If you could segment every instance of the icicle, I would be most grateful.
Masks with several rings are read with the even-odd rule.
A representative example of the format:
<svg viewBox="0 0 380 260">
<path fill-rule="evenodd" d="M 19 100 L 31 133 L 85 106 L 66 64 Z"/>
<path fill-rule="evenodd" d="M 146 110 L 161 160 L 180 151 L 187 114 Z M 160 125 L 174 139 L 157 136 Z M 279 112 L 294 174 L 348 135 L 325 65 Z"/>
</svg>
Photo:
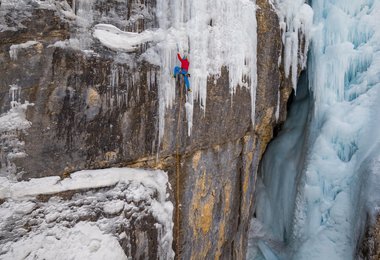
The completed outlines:
<svg viewBox="0 0 380 260">
<path fill-rule="evenodd" d="M 277 95 L 277 101 L 276 110 L 275 114 L 276 122 L 277 123 L 279 119 L 280 109 L 280 97 L 281 93 L 279 88 L 278 90 Z"/>
<path fill-rule="evenodd" d="M 15 108 L 16 106 L 20 104 L 21 98 L 20 100 L 21 94 L 21 89 L 18 85 L 14 84 L 12 85 L 10 85 L 10 87 L 9 94 L 11 98 L 11 103 L 10 101 L 11 107 L 11 108 Z"/>
<path fill-rule="evenodd" d="M 76 36 L 78 38 L 79 42 L 79 49 L 84 50 L 90 47 L 90 46 L 92 42 L 92 38 L 90 33 L 90 27 L 92 26 L 94 17 L 93 8 L 94 0 L 74 0 L 74 2 L 78 1 L 76 4 L 77 23 L 80 27 L 78 32 Z"/>
<path fill-rule="evenodd" d="M 307 55 L 311 34 L 313 15 L 313 11 L 310 6 L 304 3 L 304 0 L 274 0 L 274 4 L 280 19 L 280 26 L 282 33 L 282 40 L 285 47 L 284 50 L 284 64 L 285 76 L 288 77 L 291 75 L 291 79 L 295 93 L 296 91 L 298 74 L 298 66 L 303 69 L 306 65 Z M 305 40 L 304 52 L 299 53 L 299 48 L 300 42 L 304 40 L 298 39 L 300 34 Z"/>
<path fill-rule="evenodd" d="M 13 61 L 17 60 L 18 56 L 18 51 L 21 49 L 26 49 L 34 45 L 38 44 L 38 42 L 36 41 L 27 41 L 27 42 L 20 44 L 15 45 L 11 45 L 10 48 L 9 53 L 10 57 Z"/>
</svg>

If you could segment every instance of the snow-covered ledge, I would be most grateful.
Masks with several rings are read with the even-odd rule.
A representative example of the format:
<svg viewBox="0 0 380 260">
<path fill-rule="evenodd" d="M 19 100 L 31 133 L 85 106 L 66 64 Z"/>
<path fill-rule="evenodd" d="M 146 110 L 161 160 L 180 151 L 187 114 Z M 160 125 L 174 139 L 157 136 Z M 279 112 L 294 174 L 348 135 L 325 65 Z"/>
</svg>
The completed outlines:
<svg viewBox="0 0 380 260">
<path fill-rule="evenodd" d="M 152 242 L 157 245 L 156 253 L 158 258 L 167 259 L 174 259 L 174 253 L 172 247 L 173 220 L 172 222 L 173 205 L 168 199 L 168 178 L 166 172 L 124 168 L 112 168 L 99 170 L 87 170 L 74 173 L 68 178 L 62 180 L 58 177 L 49 177 L 20 182 L 12 182 L 4 177 L 0 178 L 0 198 L 2 202 L 0 206 L 0 253 L 3 257 L 11 259 L 23 259 L 27 256 L 31 258 L 61 259 L 63 255 L 67 259 L 126 259 L 136 254 L 152 254 L 145 248 L 139 248 L 132 244 L 139 240 L 148 241 L 148 233 L 153 230 L 158 240 Z M 147 225 L 153 226 L 144 230 Z"/>
</svg>

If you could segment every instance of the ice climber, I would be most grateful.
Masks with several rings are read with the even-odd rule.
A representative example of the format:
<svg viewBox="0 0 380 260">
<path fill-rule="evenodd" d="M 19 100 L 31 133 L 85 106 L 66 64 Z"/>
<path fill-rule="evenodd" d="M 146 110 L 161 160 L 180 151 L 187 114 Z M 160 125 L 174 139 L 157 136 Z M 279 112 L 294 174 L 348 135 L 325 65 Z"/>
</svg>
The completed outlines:
<svg viewBox="0 0 380 260">
<path fill-rule="evenodd" d="M 181 67 L 176 66 L 174 69 L 174 78 L 176 78 L 178 74 L 182 74 L 184 77 L 185 84 L 187 91 L 191 92 L 190 84 L 189 81 L 188 76 L 189 78 L 190 74 L 188 74 L 188 71 L 190 63 L 189 62 L 186 54 L 185 53 L 181 59 L 181 57 L 180 53 L 177 53 L 177 56 L 181 63 Z"/>
</svg>

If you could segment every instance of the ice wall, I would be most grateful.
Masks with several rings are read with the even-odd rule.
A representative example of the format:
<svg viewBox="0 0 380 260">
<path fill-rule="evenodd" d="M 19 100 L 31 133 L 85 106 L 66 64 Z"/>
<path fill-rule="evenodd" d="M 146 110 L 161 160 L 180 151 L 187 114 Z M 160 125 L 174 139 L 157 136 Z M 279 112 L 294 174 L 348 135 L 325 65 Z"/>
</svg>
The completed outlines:
<svg viewBox="0 0 380 260">
<path fill-rule="evenodd" d="M 309 85 L 312 97 L 311 115 L 306 128 L 292 128 L 291 132 L 285 127 L 284 131 L 271 147 L 265 156 L 262 170 L 263 180 L 259 189 L 256 213 L 257 217 L 252 228 L 262 230 L 262 237 L 252 236 L 251 242 L 265 241 L 264 251 L 270 248 L 278 258 L 293 259 L 354 259 L 365 219 L 366 212 L 371 212 L 379 206 L 378 189 L 374 184 L 379 183 L 379 171 L 380 143 L 378 115 L 380 100 L 380 30 L 377 24 L 380 16 L 380 1 L 365 0 L 354 1 L 315 0 L 311 2 L 314 12 L 314 28 L 308 69 Z M 302 141 L 307 145 L 295 149 L 289 144 L 296 134 L 300 135 L 302 130 L 306 138 L 294 140 L 298 147 Z M 259 252 L 261 247 L 253 246 L 251 252 Z M 259 259 L 263 253 L 252 254 Z M 282 244 L 281 250 L 277 250 L 276 244 Z M 277 167 L 281 163 L 285 167 Z"/>
<path fill-rule="evenodd" d="M 251 224 L 249 239 L 249 247 L 247 255 L 247 259 L 277 259 L 286 259 L 286 244 L 291 237 L 294 212 L 296 202 L 297 188 L 297 184 L 301 176 L 305 151 L 307 148 L 307 137 L 310 105 L 310 95 L 308 89 L 308 81 L 307 74 L 303 73 L 300 78 L 295 99 L 291 108 L 284 126 L 278 137 L 271 142 L 266 151 L 259 170 L 259 175 L 256 187 L 256 217 Z M 268 258 L 267 254 L 276 256 L 278 258 Z"/>
<path fill-rule="evenodd" d="M 313 131 L 310 137 L 311 146 L 298 195 L 294 227 L 295 241 L 293 247 L 297 249 L 293 256 L 299 259 L 307 257 L 315 259 L 321 250 L 332 259 L 353 259 L 365 211 L 364 207 L 367 197 L 361 189 L 371 170 L 365 167 L 367 161 L 379 156 L 380 150 L 374 150 L 380 141 L 380 137 L 376 128 L 380 98 L 380 76 L 378 72 L 380 67 L 380 31 L 377 23 L 380 16 L 380 1 L 312 1 L 315 14 L 315 23 L 318 27 L 315 33 L 311 55 L 312 64 L 310 72 L 310 88 L 313 93 L 315 106 L 313 122 L 310 124 Z"/>
<path fill-rule="evenodd" d="M 191 63 L 189 73 L 191 74 L 190 83 L 193 92 L 188 97 L 188 101 L 186 105 L 190 135 L 192 112 L 194 100 L 199 100 L 201 108 L 206 109 L 207 89 L 207 79 L 220 75 L 223 66 L 227 67 L 229 74 L 229 84 L 231 95 L 235 92 L 237 86 L 246 87 L 250 89 L 252 104 L 252 120 L 254 124 L 255 105 L 257 78 L 256 72 L 257 28 L 255 13 L 256 9 L 255 1 L 247 0 L 213 0 L 171 1 L 157 0 L 157 15 L 160 28 L 164 30 L 166 41 L 161 42 L 155 47 L 155 51 L 159 53 L 161 70 L 159 90 L 160 106 L 160 138 L 164 132 L 164 118 L 166 108 L 171 107 L 175 97 L 175 82 L 171 77 L 174 66 L 179 64 L 176 57 L 177 47 L 181 53 L 188 52 Z"/>
</svg>

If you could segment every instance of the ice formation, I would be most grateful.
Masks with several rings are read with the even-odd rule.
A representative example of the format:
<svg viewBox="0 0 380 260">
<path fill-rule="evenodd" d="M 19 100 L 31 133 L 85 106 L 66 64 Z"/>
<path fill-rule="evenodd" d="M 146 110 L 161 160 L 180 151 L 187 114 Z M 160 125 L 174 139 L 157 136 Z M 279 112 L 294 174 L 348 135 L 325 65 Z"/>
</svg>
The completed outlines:
<svg viewBox="0 0 380 260">
<path fill-rule="evenodd" d="M 94 36 L 100 40 L 104 45 L 114 50 L 133 51 L 140 44 L 147 42 L 157 43 L 146 51 L 147 55 L 142 54 L 149 61 L 160 66 L 159 87 L 159 135 L 161 139 L 164 133 L 165 111 L 173 105 L 175 98 L 175 92 L 176 84 L 172 77 L 174 66 L 178 65 L 177 56 L 177 49 L 182 54 L 188 51 L 191 65 L 189 73 L 191 74 L 190 82 L 193 93 L 189 95 L 185 106 L 188 122 L 188 133 L 191 133 L 194 100 L 199 100 L 200 106 L 205 110 L 207 95 L 207 78 L 220 76 L 223 65 L 229 70 L 229 85 L 231 94 L 235 93 L 237 86 L 245 87 L 250 90 L 252 103 L 252 123 L 254 123 L 257 76 L 256 61 L 257 39 L 257 28 L 255 15 L 256 9 L 255 1 L 244 0 L 222 1 L 209 0 L 177 1 L 168 1 L 158 0 L 156 10 L 159 28 L 155 30 L 147 30 L 140 33 L 124 32 L 111 25 L 100 24 L 95 26 Z M 153 62 L 151 57 L 157 57 Z"/>
<path fill-rule="evenodd" d="M 256 58 L 257 42 L 256 5 L 254 0 L 226 0 L 218 1 L 214 0 L 170 1 L 157 0 L 156 11 L 158 26 L 141 32 L 129 32 L 123 31 L 130 21 L 117 15 L 112 9 L 107 17 L 102 16 L 95 8 L 96 1 L 86 0 L 74 0 L 70 11 L 64 4 L 58 4 L 51 1 L 41 1 L 33 0 L 34 4 L 47 8 L 56 8 L 65 19 L 74 20 L 78 26 L 77 30 L 72 33 L 70 39 L 57 42 L 51 46 L 64 48 L 68 47 L 80 50 L 89 55 L 97 55 L 91 51 L 94 37 L 107 47 L 118 52 L 118 55 L 135 51 L 137 47 L 148 42 L 150 47 L 140 56 L 153 64 L 160 66 L 159 85 L 159 138 L 163 138 L 166 109 L 172 107 L 175 100 L 175 82 L 172 77 L 172 70 L 178 63 L 176 58 L 177 48 L 181 53 L 185 51 L 189 53 L 191 65 L 190 70 L 193 93 L 187 96 L 187 102 L 185 106 L 188 125 L 188 134 L 191 134 L 194 101 L 198 101 L 202 109 L 206 109 L 207 89 L 207 80 L 220 76 L 222 67 L 226 67 L 229 72 L 229 86 L 231 94 L 235 93 L 237 86 L 244 87 L 250 89 L 252 122 L 254 125 L 257 79 Z M 27 8 L 27 4 L 23 1 L 6 0 L 1 7 L 8 8 Z M 16 53 L 11 49 L 12 58 L 16 58 Z M 147 10 L 141 9 L 142 13 L 136 15 L 145 15 Z M 132 14 L 131 20 L 136 19 Z"/>
<path fill-rule="evenodd" d="M 299 66 L 303 69 L 306 67 L 307 55 L 312 30 L 313 12 L 312 8 L 302 0 L 271 0 L 272 3 L 277 11 L 280 21 L 280 25 L 282 32 L 282 40 L 284 47 L 283 62 L 286 77 L 291 76 L 293 87 L 296 91 L 297 84 L 298 70 Z M 303 46 L 303 52 L 301 52 L 300 46 Z"/>
<path fill-rule="evenodd" d="M 24 132 L 31 126 L 31 122 L 26 119 L 25 113 L 28 107 L 32 105 L 27 101 L 21 104 L 21 88 L 17 85 L 14 84 L 10 86 L 9 92 L 10 106 L 10 110 L 0 115 L 0 175 L 9 175 L 11 178 L 16 172 L 15 166 L 12 162 L 13 159 L 27 156 L 24 150 L 24 142 L 20 140 L 19 135 L 20 132 Z"/>
<path fill-rule="evenodd" d="M 159 43 L 157 47 L 161 57 L 160 98 L 160 137 L 163 137 L 165 108 L 172 106 L 175 95 L 175 82 L 171 79 L 172 69 L 178 63 L 176 59 L 176 47 L 178 43 L 180 53 L 189 52 L 191 66 L 189 72 L 191 76 L 190 82 L 193 92 L 189 99 L 186 107 L 188 120 L 192 116 L 193 100 L 199 100 L 201 108 L 206 109 L 207 89 L 207 78 L 220 75 L 222 66 L 226 66 L 229 71 L 230 91 L 232 95 L 238 85 L 250 89 L 252 100 L 252 122 L 254 123 L 256 88 L 257 82 L 256 61 L 257 39 L 257 28 L 255 16 L 256 10 L 255 1 L 243 0 L 218 0 L 168 1 L 158 0 L 157 5 L 157 14 L 160 28 L 166 31 L 167 41 Z M 191 129 L 191 120 L 189 120 L 189 134 Z"/>
<path fill-rule="evenodd" d="M 28 41 L 26 42 L 21 44 L 13 45 L 10 48 L 9 53 L 12 60 L 17 60 L 18 54 L 19 49 L 29 48 L 30 47 L 39 43 L 36 41 Z"/>
<path fill-rule="evenodd" d="M 261 236 L 251 235 L 251 258 L 261 259 L 268 249 L 279 259 L 354 259 L 361 233 L 362 234 L 367 212 L 372 213 L 379 205 L 379 179 L 380 144 L 378 115 L 380 100 L 380 30 L 378 24 L 380 13 L 380 2 L 371 0 L 352 1 L 316 0 L 311 2 L 314 12 L 314 25 L 308 70 L 308 80 L 300 84 L 299 98 L 303 98 L 302 92 L 308 84 L 310 91 L 310 106 L 304 101 L 300 100 L 294 104 L 284 130 L 270 146 L 263 162 L 261 172 L 263 176 L 258 182 L 258 198 L 255 223 L 252 228 L 262 230 Z"/>
</svg>

